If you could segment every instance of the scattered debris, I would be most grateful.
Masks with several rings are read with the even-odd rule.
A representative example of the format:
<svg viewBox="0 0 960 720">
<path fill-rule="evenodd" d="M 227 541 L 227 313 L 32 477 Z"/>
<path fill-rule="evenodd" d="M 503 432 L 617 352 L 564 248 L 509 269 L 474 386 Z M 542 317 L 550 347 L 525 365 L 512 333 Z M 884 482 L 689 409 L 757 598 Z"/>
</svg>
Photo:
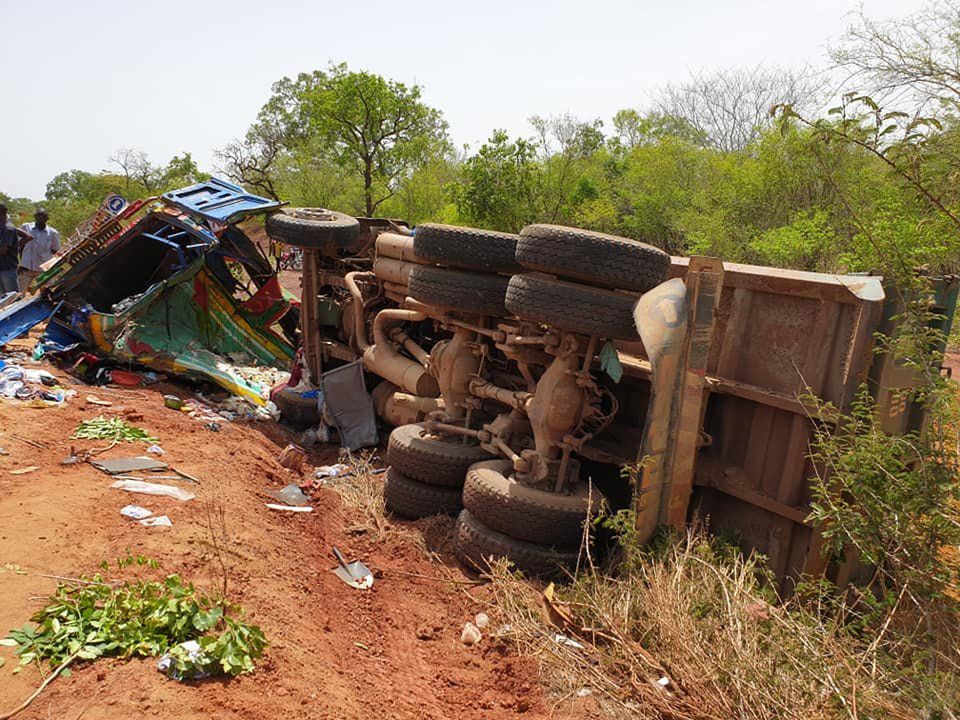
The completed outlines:
<svg viewBox="0 0 960 720">
<path fill-rule="evenodd" d="M 136 387 L 144 383 L 142 376 L 138 373 L 115 368 L 110 373 L 112 382 L 123 387 Z"/>
<path fill-rule="evenodd" d="M 27 438 L 17 434 L 11 434 L 10 437 L 14 438 L 31 446 L 40 449 L 49 449 L 49 445 L 45 442 L 33 440 L 34 439 Z"/>
<path fill-rule="evenodd" d="M 193 476 L 181 470 L 174 468 L 170 468 L 181 478 L 187 480 L 196 484 L 200 484 L 200 480 Z"/>
<path fill-rule="evenodd" d="M 169 467 L 167 463 L 157 459 L 148 457 L 138 456 L 139 457 L 117 458 L 91 461 L 92 465 L 99 470 L 111 475 L 116 475 L 125 474 L 138 471 L 146 471 L 163 470 Z"/>
<path fill-rule="evenodd" d="M 306 452 L 301 448 L 292 444 L 288 444 L 280 454 L 277 461 L 284 467 L 294 471 L 300 471 L 306 458 Z"/>
<path fill-rule="evenodd" d="M 351 469 L 349 466 L 342 463 L 337 463 L 332 465 L 325 465 L 317 467 L 315 471 L 315 477 L 319 478 L 336 477 L 344 474 Z"/>
<path fill-rule="evenodd" d="M 163 396 L 164 403 L 165 407 L 175 410 L 180 411 L 184 406 L 184 401 L 180 398 L 174 395 L 167 394 Z"/>
<path fill-rule="evenodd" d="M 172 650 L 161 657 L 157 665 L 158 671 L 166 674 L 171 678 L 179 681 L 190 680 L 199 680 L 210 676 L 210 672 L 200 669 L 212 663 L 212 660 L 206 656 L 197 640 L 190 640 L 179 644 Z M 184 672 L 178 670 L 178 664 L 174 656 L 174 652 L 181 656 L 185 656 L 191 670 Z"/>
<path fill-rule="evenodd" d="M 128 505 L 121 508 L 120 512 L 122 516 L 136 520 L 142 520 L 149 517 L 153 514 L 149 509 L 136 505 Z"/>
<path fill-rule="evenodd" d="M 150 517 L 140 520 L 139 524 L 146 527 L 172 527 L 173 523 L 168 516 L 164 515 L 162 516 L 158 516 Z"/>
<path fill-rule="evenodd" d="M 280 511 L 301 512 L 305 513 L 314 511 L 312 506 L 293 506 L 270 503 L 266 503 L 265 506 L 270 509 Z"/>
<path fill-rule="evenodd" d="M 221 430 L 221 426 L 218 422 L 212 421 L 204 424 L 204 428 L 209 431 L 214 432 L 218 432 Z"/>
<path fill-rule="evenodd" d="M 22 475 L 38 470 L 40 466 L 28 466 L 16 470 L 12 470 L 8 473 L 11 475 Z"/>
<path fill-rule="evenodd" d="M 305 506 L 309 504 L 309 499 L 296 484 L 291 483 L 280 490 L 267 490 L 266 494 L 284 504 L 290 506 Z"/>
<path fill-rule="evenodd" d="M 582 650 L 585 646 L 578 642 L 561 633 L 554 634 L 554 640 L 557 644 L 575 649 Z"/>
<path fill-rule="evenodd" d="M 29 369 L 13 364 L 0 364 L 0 397 L 25 401 L 37 401 L 41 407 L 50 404 L 60 404 L 76 393 L 59 386 L 56 377 L 44 370 Z"/>
<path fill-rule="evenodd" d="M 193 499 L 195 495 L 177 487 L 135 480 L 118 480 L 109 487 L 119 489 L 131 492 L 162 496 L 168 496 L 179 500 L 186 501 Z"/>
<path fill-rule="evenodd" d="M 61 461 L 61 465 L 67 466 L 81 464 L 87 462 L 91 455 L 90 451 L 81 451 L 78 453 L 74 446 L 71 446 L 69 455 Z"/>
<path fill-rule="evenodd" d="M 110 440 L 114 442 L 136 442 L 141 441 L 151 443 L 157 442 L 157 438 L 153 437 L 146 431 L 141 428 L 129 424 L 119 417 L 107 418 L 101 415 L 95 418 L 83 421 L 79 424 L 72 437 L 78 439 L 87 439 Z"/>
<path fill-rule="evenodd" d="M 464 645 L 471 646 L 478 644 L 482 638 L 481 630 L 471 622 L 466 622 L 461 635 L 461 641 Z"/>
<path fill-rule="evenodd" d="M 489 616 L 485 613 L 481 612 L 476 615 L 475 619 L 475 623 L 478 628 L 482 630 L 488 626 L 490 622 Z"/>
<path fill-rule="evenodd" d="M 165 451 L 158 445 L 155 444 L 150 446 L 146 451 L 151 454 L 160 456 L 165 454 Z"/>
<path fill-rule="evenodd" d="M 100 406 L 111 406 L 114 404 L 110 401 L 101 399 L 93 395 L 87 395 L 85 399 L 87 403 Z"/>
<path fill-rule="evenodd" d="M 335 575 L 348 585 L 357 589 L 368 589 L 373 585 L 374 579 L 373 575 L 369 569 L 362 563 L 358 561 L 347 563 L 343 555 L 337 547 L 333 545 L 332 552 L 340 565 L 332 571 Z"/>
</svg>

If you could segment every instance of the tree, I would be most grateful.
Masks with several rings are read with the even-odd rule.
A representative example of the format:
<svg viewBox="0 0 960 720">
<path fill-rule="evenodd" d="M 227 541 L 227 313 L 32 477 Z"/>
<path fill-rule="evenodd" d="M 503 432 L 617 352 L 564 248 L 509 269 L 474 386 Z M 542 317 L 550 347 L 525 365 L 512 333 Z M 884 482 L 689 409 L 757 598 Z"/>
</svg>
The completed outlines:
<svg viewBox="0 0 960 720">
<path fill-rule="evenodd" d="M 809 73 L 758 66 L 752 69 L 735 69 L 706 74 L 694 74 L 687 82 L 675 85 L 668 85 L 662 89 L 656 102 L 659 112 L 668 117 L 682 119 L 692 128 L 703 146 L 727 152 L 741 151 L 757 138 L 762 130 L 771 124 L 770 111 L 775 105 L 788 103 L 798 108 L 806 108 L 816 103 L 816 87 Z"/>
<path fill-rule="evenodd" d="M 598 119 L 588 122 L 582 122 L 568 114 L 547 117 L 534 116 L 529 119 L 535 131 L 540 163 L 542 169 L 540 219 L 552 223 L 560 221 L 577 193 L 585 163 L 603 146 L 602 121 Z"/>
<path fill-rule="evenodd" d="M 960 108 L 960 5 L 951 0 L 929 5 L 919 12 L 902 19 L 875 22 L 861 12 L 857 16 L 857 22 L 848 31 L 840 45 L 832 50 L 831 55 L 838 67 L 848 71 L 846 85 L 867 89 L 879 103 L 896 106 L 906 101 L 922 104 L 932 103 L 936 106 L 944 102 L 955 109 Z"/>
<path fill-rule="evenodd" d="M 463 166 L 463 181 L 454 188 L 453 192 L 460 214 L 465 221 L 489 228 L 517 232 L 524 226 L 538 219 L 542 182 L 542 170 L 536 159 L 536 148 L 530 141 L 520 138 L 512 142 L 505 130 L 496 130 L 487 142 L 480 147 L 477 153 L 466 160 Z"/>
<path fill-rule="evenodd" d="M 261 110 L 243 143 L 233 143 L 220 152 L 230 174 L 242 182 L 254 181 L 276 195 L 277 176 L 283 165 L 307 147 L 340 169 L 358 176 L 362 184 L 363 212 L 372 216 L 381 204 L 397 192 L 402 181 L 448 149 L 447 126 L 440 112 L 424 103 L 420 86 L 406 84 L 364 71 L 351 72 L 345 64 L 330 65 L 328 70 L 301 74 L 295 79 L 285 78 L 274 84 L 272 96 Z"/>
</svg>

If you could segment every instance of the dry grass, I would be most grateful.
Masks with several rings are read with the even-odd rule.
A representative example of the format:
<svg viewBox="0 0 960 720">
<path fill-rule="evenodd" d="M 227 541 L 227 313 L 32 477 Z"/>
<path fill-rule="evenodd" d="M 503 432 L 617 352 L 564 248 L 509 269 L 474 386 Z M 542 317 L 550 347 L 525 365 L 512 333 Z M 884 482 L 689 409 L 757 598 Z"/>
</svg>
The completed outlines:
<svg viewBox="0 0 960 720">
<path fill-rule="evenodd" d="M 365 451 L 354 453 L 343 449 L 338 460 L 350 468 L 349 472 L 343 475 L 325 480 L 325 486 L 334 489 L 338 492 L 343 506 L 356 511 L 375 528 L 378 534 L 382 534 L 387 526 L 383 489 L 385 474 L 377 472 L 375 452 Z"/>
<path fill-rule="evenodd" d="M 510 572 L 505 563 L 495 564 L 490 573 L 500 611 L 519 652 L 538 656 L 546 683 L 562 701 L 587 688 L 610 718 L 667 718 L 709 720 L 782 718 L 954 718 L 958 674 L 945 675 L 938 686 L 918 688 L 916 671 L 892 663 L 881 636 L 855 638 L 850 629 L 851 617 L 837 605 L 780 604 L 765 591 L 758 562 L 725 549 L 701 531 L 691 530 L 686 537 L 621 567 L 618 578 L 590 568 L 556 592 L 562 599 L 549 604 L 540 590 Z M 555 642 L 558 630 L 577 640 L 581 648 Z M 938 694 L 953 694 L 952 698 L 935 699 Z"/>
</svg>

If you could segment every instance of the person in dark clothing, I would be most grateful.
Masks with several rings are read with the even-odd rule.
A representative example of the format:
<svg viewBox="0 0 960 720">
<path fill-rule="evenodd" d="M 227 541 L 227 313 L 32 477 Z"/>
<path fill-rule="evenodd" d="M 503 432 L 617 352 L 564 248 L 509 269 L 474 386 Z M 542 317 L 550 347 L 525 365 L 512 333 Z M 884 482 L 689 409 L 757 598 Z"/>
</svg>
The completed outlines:
<svg viewBox="0 0 960 720">
<path fill-rule="evenodd" d="M 28 234 L 15 227 L 8 219 L 8 207 L 0 202 L 0 296 L 12 292 L 18 292 L 18 278 L 19 252 L 21 241 L 30 238 Z"/>
</svg>

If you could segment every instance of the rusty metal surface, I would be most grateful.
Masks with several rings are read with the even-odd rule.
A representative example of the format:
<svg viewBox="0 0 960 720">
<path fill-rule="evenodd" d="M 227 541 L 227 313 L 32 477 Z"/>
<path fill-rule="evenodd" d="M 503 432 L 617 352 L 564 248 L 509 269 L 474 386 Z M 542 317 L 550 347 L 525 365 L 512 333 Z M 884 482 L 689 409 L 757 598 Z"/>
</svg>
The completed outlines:
<svg viewBox="0 0 960 720">
<path fill-rule="evenodd" d="M 801 396 L 810 392 L 845 410 L 871 367 L 873 337 L 883 317 L 884 294 L 878 278 L 830 275 L 724 263 L 724 275 L 706 367 L 706 399 L 702 428 L 709 442 L 697 452 L 694 492 L 687 515 L 708 518 L 712 530 L 734 536 L 743 548 L 766 554 L 783 590 L 789 590 L 795 577 L 804 572 L 820 573 L 827 569 L 820 555 L 821 537 L 804 520 L 809 512 L 809 479 L 814 473 L 808 457 L 812 423 Z M 671 274 L 684 278 L 691 261 L 675 257 Z"/>
</svg>

